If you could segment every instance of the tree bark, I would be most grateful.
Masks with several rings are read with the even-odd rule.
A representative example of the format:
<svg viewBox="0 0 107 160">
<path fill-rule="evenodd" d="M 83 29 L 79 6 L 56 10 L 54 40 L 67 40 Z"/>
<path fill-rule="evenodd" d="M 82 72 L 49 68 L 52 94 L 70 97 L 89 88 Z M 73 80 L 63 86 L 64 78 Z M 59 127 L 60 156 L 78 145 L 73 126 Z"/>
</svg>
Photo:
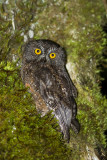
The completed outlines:
<svg viewBox="0 0 107 160">
<path fill-rule="evenodd" d="M 106 12 L 107 15 L 107 0 L 103 0 L 104 5 Z"/>
</svg>

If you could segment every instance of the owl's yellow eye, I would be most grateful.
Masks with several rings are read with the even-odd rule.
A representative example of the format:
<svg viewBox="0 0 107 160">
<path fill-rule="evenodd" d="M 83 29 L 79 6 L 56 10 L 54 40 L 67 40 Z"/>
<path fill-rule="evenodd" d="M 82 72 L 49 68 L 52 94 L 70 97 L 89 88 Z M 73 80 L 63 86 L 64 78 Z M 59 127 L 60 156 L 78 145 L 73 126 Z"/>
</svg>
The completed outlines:
<svg viewBox="0 0 107 160">
<path fill-rule="evenodd" d="M 54 53 L 50 53 L 50 58 L 52 58 L 52 59 L 56 57 L 56 54 Z"/>
<path fill-rule="evenodd" d="M 39 49 L 35 49 L 35 54 L 39 55 L 40 53 L 41 55 L 41 50 Z"/>
</svg>

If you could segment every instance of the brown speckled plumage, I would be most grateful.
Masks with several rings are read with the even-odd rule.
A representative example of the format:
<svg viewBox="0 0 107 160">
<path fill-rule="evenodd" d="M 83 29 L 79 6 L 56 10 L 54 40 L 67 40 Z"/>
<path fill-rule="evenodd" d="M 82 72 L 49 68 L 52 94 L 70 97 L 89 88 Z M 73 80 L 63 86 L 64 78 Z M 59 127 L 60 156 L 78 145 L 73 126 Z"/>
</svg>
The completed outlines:
<svg viewBox="0 0 107 160">
<path fill-rule="evenodd" d="M 71 128 L 77 133 L 79 132 L 79 124 L 76 118 L 77 110 L 77 108 L 76 103 L 74 98 L 77 96 L 77 92 L 75 87 L 72 82 L 68 74 L 65 66 L 66 62 L 66 58 L 64 49 L 61 46 L 54 42 L 49 40 L 35 40 L 28 42 L 25 46 L 25 47 L 23 55 L 22 66 L 21 71 L 22 79 L 26 87 L 29 87 L 29 90 L 32 94 L 33 95 L 37 110 L 42 116 L 46 115 L 46 113 L 52 109 L 53 113 L 58 120 L 60 127 L 65 139 L 69 141 L 70 135 L 69 131 L 71 126 Z M 38 48 L 41 50 L 41 54 L 36 56 L 35 51 L 36 48 Z M 56 57 L 52 60 L 49 56 L 50 53 L 56 53 Z"/>
</svg>

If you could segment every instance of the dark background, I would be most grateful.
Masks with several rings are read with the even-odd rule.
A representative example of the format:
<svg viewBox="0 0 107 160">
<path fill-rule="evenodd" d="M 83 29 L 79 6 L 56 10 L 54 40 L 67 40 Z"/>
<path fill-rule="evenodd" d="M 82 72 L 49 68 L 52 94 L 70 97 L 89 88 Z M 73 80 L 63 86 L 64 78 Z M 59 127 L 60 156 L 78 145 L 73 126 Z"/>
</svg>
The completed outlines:
<svg viewBox="0 0 107 160">
<path fill-rule="evenodd" d="M 101 93 L 105 96 L 107 97 L 107 64 L 105 61 L 101 66 L 101 71 L 102 69 L 101 76 L 103 79 L 101 82 Z M 103 51 L 103 55 L 105 60 L 107 60 L 107 43 Z M 105 19 L 105 23 L 102 27 L 104 32 L 107 34 L 107 24 L 107 19 Z M 107 140 L 107 129 L 105 132 L 106 138 L 106 142 Z M 107 36 L 106 34 L 106 39 L 107 37 Z"/>
</svg>

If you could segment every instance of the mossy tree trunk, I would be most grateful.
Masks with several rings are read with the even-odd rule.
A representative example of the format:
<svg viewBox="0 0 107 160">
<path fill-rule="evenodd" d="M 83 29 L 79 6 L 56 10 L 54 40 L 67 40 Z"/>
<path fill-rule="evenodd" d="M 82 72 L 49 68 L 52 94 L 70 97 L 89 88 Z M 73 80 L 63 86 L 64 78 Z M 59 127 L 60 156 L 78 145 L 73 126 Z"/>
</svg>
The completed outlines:
<svg viewBox="0 0 107 160">
<path fill-rule="evenodd" d="M 107 99 L 100 93 L 100 81 L 102 80 L 100 76 L 100 64 L 104 62 L 104 59 L 102 55 L 102 51 L 106 43 L 105 34 L 102 30 L 101 25 L 105 12 L 103 2 L 99 0 L 90 1 L 86 0 L 64 1 L 66 0 L 38 0 L 34 1 L 20 0 L 13 1 L 9 0 L 3 1 L 0 2 L 0 76 L 0 152 L 0 159 L 6 160 L 11 159 L 27 159 L 32 160 L 34 159 L 39 160 L 43 159 L 56 160 L 66 160 L 70 159 L 75 160 L 79 160 L 106 159 L 106 142 L 104 132 L 107 128 L 107 121 L 106 117 L 107 113 Z M 50 113 L 46 116 L 42 118 L 37 114 L 32 97 L 22 83 L 20 76 L 20 70 L 23 46 L 30 38 L 39 39 L 50 39 L 62 45 L 66 50 L 68 59 L 67 68 L 74 83 L 78 90 L 78 98 L 76 99 L 78 108 L 78 118 L 81 125 L 81 130 L 77 136 L 71 130 L 71 137 L 69 145 L 65 143 L 59 130 L 59 127 L 56 121 Z"/>
</svg>

